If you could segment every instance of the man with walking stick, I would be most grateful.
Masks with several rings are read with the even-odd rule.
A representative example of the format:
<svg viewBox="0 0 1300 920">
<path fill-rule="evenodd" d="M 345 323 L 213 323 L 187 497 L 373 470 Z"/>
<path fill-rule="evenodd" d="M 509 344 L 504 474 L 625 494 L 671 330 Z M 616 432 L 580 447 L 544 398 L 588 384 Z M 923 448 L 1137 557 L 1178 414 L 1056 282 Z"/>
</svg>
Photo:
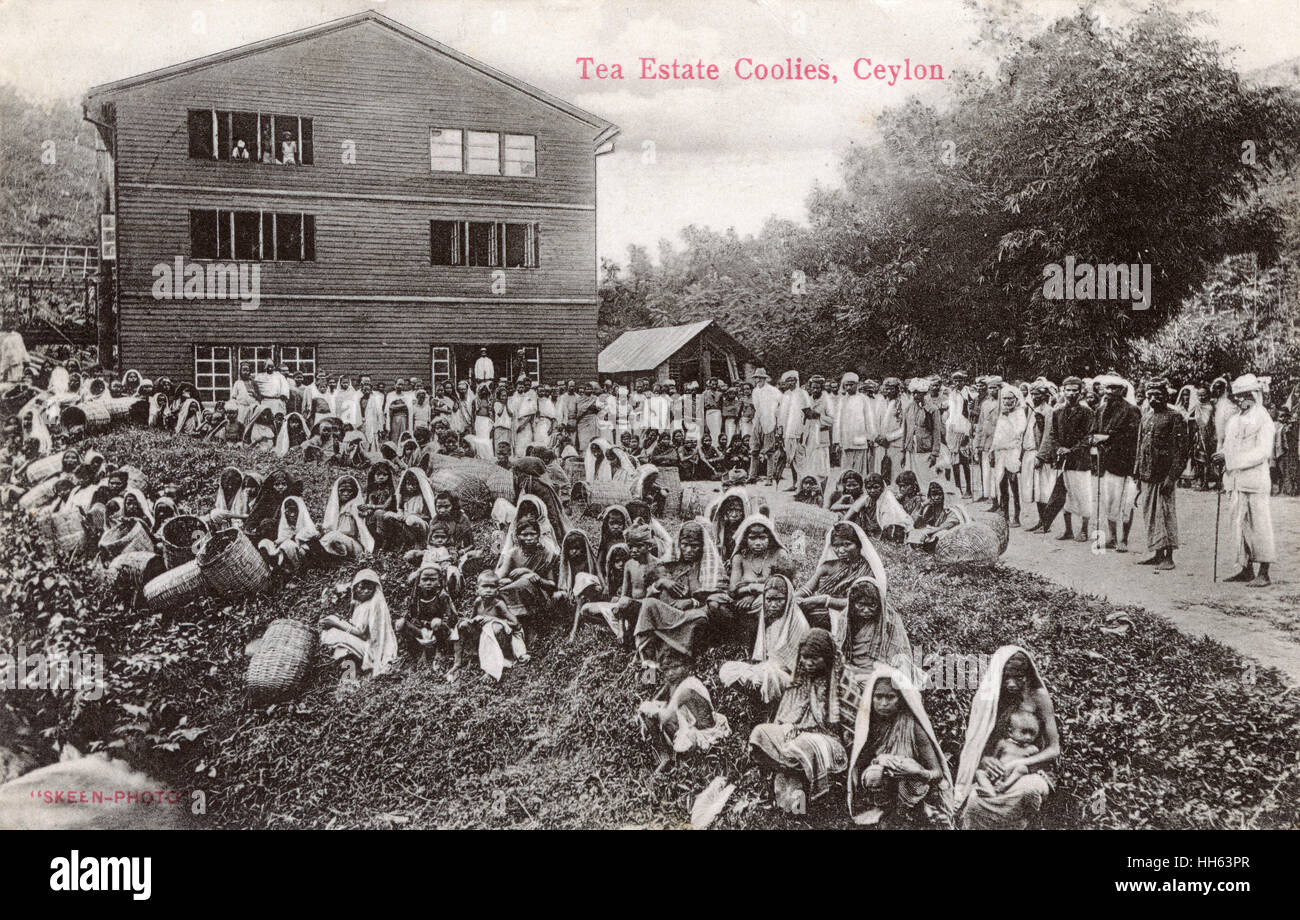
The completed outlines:
<svg viewBox="0 0 1300 920">
<path fill-rule="evenodd" d="M 1231 392 L 1239 411 L 1228 416 L 1221 451 L 1212 458 L 1223 465 L 1222 490 L 1228 493 L 1236 559 L 1242 568 L 1225 582 L 1246 582 L 1252 587 L 1270 586 L 1269 568 L 1276 555 L 1270 505 L 1271 483 L 1269 468 L 1275 433 L 1273 421 L 1262 405 L 1262 384 L 1254 374 L 1246 374 L 1233 381 Z M 1255 563 L 1259 566 L 1257 575 L 1254 569 Z"/>
</svg>

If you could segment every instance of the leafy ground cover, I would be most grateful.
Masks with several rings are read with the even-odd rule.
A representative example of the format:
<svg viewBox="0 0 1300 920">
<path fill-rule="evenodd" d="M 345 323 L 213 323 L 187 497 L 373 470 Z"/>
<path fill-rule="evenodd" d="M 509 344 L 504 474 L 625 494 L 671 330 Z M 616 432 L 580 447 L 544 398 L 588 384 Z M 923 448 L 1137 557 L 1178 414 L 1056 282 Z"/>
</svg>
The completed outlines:
<svg viewBox="0 0 1300 920">
<path fill-rule="evenodd" d="M 35 539 L 30 522 L 5 511 L 0 528 L 0 651 L 59 649 L 104 655 L 107 690 L 97 701 L 71 691 L 0 693 L 0 741 L 44 763 L 64 744 L 113 753 L 181 793 L 203 789 L 208 810 L 200 822 L 211 827 L 669 827 L 685 825 L 693 797 L 719 774 L 738 786 L 717 827 L 850 827 L 841 787 L 812 805 L 809 815 L 791 819 L 770 806 L 761 778 L 746 756 L 747 733 L 765 714 L 751 698 L 717 683 L 718 665 L 748 650 L 720 645 L 701 655 L 697 672 L 733 725 L 733 736 L 706 756 L 682 761 L 657 777 L 635 723 L 636 704 L 645 693 L 626 655 L 593 626 L 568 643 L 566 623 L 534 639 L 531 658 L 495 684 L 472 668 L 452 685 L 439 672 L 411 667 L 368 681 L 340 702 L 323 653 L 309 688 L 294 702 L 253 709 L 244 693 L 245 647 L 277 616 L 315 622 L 353 570 L 313 571 L 276 593 L 233 606 L 211 598 L 174 617 L 133 609 L 110 593 L 87 562 L 55 562 Z M 1113 606 L 1004 566 L 985 572 L 955 573 L 937 569 L 929 559 L 885 547 L 892 597 L 920 654 L 986 654 L 1012 642 L 1033 650 L 1054 698 L 1064 737 L 1057 792 L 1040 820 L 1044 827 L 1295 827 L 1300 789 L 1300 700 L 1279 678 L 1213 641 L 1192 639 L 1142 610 L 1123 610 L 1131 626 L 1114 633 Z M 230 464 L 265 472 L 282 465 L 303 480 L 305 498 L 315 513 L 322 508 L 337 468 L 150 432 L 125 429 L 93 441 L 110 458 L 136 465 L 189 509 L 209 508 L 220 468 Z M 942 746 L 955 767 L 973 690 L 929 688 L 923 696 Z M 377 560 L 391 608 L 400 610 L 408 596 L 408 565 L 394 555 Z"/>
</svg>

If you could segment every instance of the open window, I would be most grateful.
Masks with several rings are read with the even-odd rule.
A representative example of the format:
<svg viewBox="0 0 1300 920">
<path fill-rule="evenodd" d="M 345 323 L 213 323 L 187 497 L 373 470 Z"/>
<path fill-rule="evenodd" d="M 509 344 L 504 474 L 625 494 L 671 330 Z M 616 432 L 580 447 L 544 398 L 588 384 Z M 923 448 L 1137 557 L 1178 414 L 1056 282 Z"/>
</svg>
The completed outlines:
<svg viewBox="0 0 1300 920">
<path fill-rule="evenodd" d="M 188 148 L 190 158 L 284 165 L 311 165 L 314 161 L 313 126 L 311 118 L 298 115 L 204 109 L 188 109 L 187 114 Z"/>
</svg>

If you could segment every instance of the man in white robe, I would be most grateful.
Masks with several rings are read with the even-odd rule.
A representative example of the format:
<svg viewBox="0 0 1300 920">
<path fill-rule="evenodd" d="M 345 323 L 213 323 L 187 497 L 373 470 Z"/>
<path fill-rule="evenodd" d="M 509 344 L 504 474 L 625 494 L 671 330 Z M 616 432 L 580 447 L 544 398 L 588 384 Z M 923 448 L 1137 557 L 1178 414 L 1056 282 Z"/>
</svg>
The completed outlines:
<svg viewBox="0 0 1300 920">
<path fill-rule="evenodd" d="M 1246 374 L 1234 380 L 1231 390 L 1239 411 L 1226 419 L 1221 450 L 1214 455 L 1214 460 L 1222 464 L 1222 485 L 1228 494 L 1236 561 L 1241 567 L 1240 572 L 1224 580 L 1230 582 L 1246 582 L 1252 587 L 1264 587 L 1270 584 L 1269 570 L 1276 553 L 1270 506 L 1271 484 L 1269 465 L 1274 444 L 1275 428 L 1273 421 L 1262 404 L 1263 386 L 1255 374 Z M 1254 570 L 1255 563 L 1259 568 L 1257 575 Z"/>
<path fill-rule="evenodd" d="M 758 368 L 753 372 L 753 390 L 751 398 L 754 410 L 753 425 L 750 441 L 750 464 L 749 477 L 752 482 L 757 482 L 762 476 L 770 485 L 778 475 L 777 465 L 781 449 L 780 438 L 780 410 L 784 396 L 778 388 L 770 384 L 766 369 Z"/>
<path fill-rule="evenodd" d="M 876 433 L 874 408 L 866 395 L 859 391 L 859 375 L 849 371 L 842 379 L 842 390 L 832 434 L 833 441 L 840 447 L 842 468 L 854 470 L 864 476 L 871 472 Z"/>
<path fill-rule="evenodd" d="M 796 491 L 798 487 L 798 468 L 802 463 L 801 450 L 805 420 L 804 411 L 812 405 L 807 392 L 800 387 L 798 371 L 791 370 L 784 373 L 780 379 L 782 398 L 778 414 L 779 432 L 783 450 L 783 463 L 790 468 L 793 484 L 785 491 Z M 782 474 L 780 462 L 775 477 L 778 483 Z"/>
</svg>

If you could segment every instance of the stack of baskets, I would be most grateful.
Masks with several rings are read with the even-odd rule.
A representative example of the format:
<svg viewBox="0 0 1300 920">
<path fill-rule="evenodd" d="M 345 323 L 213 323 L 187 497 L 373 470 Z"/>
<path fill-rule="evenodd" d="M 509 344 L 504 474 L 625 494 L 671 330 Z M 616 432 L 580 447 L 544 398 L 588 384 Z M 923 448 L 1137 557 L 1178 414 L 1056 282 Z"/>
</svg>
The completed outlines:
<svg viewBox="0 0 1300 920">
<path fill-rule="evenodd" d="M 167 569 L 175 568 L 194 558 L 193 545 L 196 537 L 207 533 L 208 529 L 201 519 L 192 515 L 180 515 L 169 520 L 162 528 L 162 554 Z"/>
<path fill-rule="evenodd" d="M 270 579 L 270 574 L 264 559 L 246 535 L 236 529 L 227 529 L 201 538 L 198 542 L 195 561 L 200 569 L 205 583 L 217 593 L 227 598 L 238 599 L 262 590 Z"/>
<path fill-rule="evenodd" d="M 128 518 L 120 521 L 105 531 L 99 540 L 98 549 L 100 561 L 106 565 L 124 553 L 153 552 L 154 546 L 152 538 L 142 521 L 134 518 Z"/>
<path fill-rule="evenodd" d="M 586 502 L 593 504 L 597 504 L 603 507 L 613 504 L 625 504 L 637 497 L 634 492 L 634 483 L 626 480 L 600 480 L 586 484 Z"/>
<path fill-rule="evenodd" d="M 291 698 L 301 688 L 309 673 L 318 642 L 318 632 L 309 625 L 290 619 L 276 619 L 269 625 L 256 652 L 252 657 L 246 674 L 250 698 L 256 704 L 266 704 Z"/>
</svg>

